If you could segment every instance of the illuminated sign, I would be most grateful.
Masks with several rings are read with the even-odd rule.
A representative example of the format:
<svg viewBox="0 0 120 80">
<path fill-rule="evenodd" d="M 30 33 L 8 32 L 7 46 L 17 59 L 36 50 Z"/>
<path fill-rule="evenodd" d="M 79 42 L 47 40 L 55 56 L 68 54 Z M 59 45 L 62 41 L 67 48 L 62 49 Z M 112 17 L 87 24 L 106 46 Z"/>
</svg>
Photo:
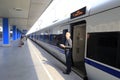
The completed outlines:
<svg viewBox="0 0 120 80">
<path fill-rule="evenodd" d="M 71 14 L 71 19 L 81 16 L 85 14 L 86 14 L 86 7 L 84 7 L 72 13 Z"/>
</svg>

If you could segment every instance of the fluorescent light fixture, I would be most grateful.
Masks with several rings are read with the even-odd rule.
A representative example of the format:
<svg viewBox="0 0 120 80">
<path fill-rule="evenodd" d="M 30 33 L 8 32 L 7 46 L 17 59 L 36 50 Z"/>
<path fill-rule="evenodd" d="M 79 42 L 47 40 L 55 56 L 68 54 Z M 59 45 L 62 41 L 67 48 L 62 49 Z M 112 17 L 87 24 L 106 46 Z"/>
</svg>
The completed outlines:
<svg viewBox="0 0 120 80">
<path fill-rule="evenodd" d="M 22 8 L 13 8 L 13 10 L 18 11 L 23 11 Z"/>
</svg>

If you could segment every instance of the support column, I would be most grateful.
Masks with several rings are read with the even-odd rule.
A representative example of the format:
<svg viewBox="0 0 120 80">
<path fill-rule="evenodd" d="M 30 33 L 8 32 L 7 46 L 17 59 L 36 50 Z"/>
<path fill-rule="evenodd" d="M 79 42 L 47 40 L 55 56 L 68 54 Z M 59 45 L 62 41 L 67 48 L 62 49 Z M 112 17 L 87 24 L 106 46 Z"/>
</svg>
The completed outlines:
<svg viewBox="0 0 120 80">
<path fill-rule="evenodd" d="M 18 38 L 19 30 L 17 28 L 17 40 Z"/>
<path fill-rule="evenodd" d="M 9 46 L 10 45 L 9 36 L 9 25 L 8 18 L 3 18 L 3 22 L 2 20 L 3 24 L 2 22 L 3 26 L 3 46 Z"/>
<path fill-rule="evenodd" d="M 20 30 L 19 37 L 20 39 L 21 37 L 21 32 Z"/>
<path fill-rule="evenodd" d="M 20 35 L 21 33 L 19 29 L 17 29 L 18 33 L 17 31 L 17 38 L 20 39 Z"/>
<path fill-rule="evenodd" d="M 18 40 L 19 38 L 20 30 L 18 30 Z"/>
<path fill-rule="evenodd" d="M 17 30 L 16 26 L 13 26 L 13 40 L 17 40 Z"/>
<path fill-rule="evenodd" d="M 22 35 L 22 34 L 21 30 L 20 33 L 20 39 Z"/>
<path fill-rule="evenodd" d="M 20 40 L 20 31 L 19 29 L 18 37 Z"/>
</svg>

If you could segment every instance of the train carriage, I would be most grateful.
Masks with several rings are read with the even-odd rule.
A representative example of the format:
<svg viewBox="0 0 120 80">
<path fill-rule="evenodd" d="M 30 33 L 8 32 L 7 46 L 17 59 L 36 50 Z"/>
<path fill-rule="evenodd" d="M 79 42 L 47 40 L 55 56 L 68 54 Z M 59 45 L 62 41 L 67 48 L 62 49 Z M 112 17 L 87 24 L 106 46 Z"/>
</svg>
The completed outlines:
<svg viewBox="0 0 120 80">
<path fill-rule="evenodd" d="M 59 46 L 60 43 L 64 43 L 65 41 L 65 33 L 68 31 L 70 31 L 72 36 L 71 37 L 73 41 L 72 54 L 72 58 L 73 68 L 79 75 L 85 79 L 88 78 L 88 80 L 120 80 L 120 1 L 118 0 L 104 0 L 107 1 L 102 4 L 88 8 L 88 6 L 86 6 L 76 11 L 71 14 L 71 18 L 66 19 L 62 21 L 56 23 L 36 32 L 31 34 L 30 37 L 31 39 L 35 41 L 48 51 L 54 56 L 63 62 L 65 62 L 64 50 Z"/>
</svg>

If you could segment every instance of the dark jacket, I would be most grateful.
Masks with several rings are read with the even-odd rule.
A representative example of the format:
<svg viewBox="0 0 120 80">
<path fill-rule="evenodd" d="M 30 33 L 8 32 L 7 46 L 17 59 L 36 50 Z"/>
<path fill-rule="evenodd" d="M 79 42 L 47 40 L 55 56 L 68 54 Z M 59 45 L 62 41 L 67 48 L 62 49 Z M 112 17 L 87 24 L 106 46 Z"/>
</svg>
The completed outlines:
<svg viewBox="0 0 120 80">
<path fill-rule="evenodd" d="M 66 39 L 65 46 L 65 50 L 70 50 L 72 47 L 72 40 L 70 39 Z"/>
<path fill-rule="evenodd" d="M 71 39 L 67 39 L 65 43 L 65 49 L 71 49 L 72 47 L 72 40 Z"/>
</svg>

